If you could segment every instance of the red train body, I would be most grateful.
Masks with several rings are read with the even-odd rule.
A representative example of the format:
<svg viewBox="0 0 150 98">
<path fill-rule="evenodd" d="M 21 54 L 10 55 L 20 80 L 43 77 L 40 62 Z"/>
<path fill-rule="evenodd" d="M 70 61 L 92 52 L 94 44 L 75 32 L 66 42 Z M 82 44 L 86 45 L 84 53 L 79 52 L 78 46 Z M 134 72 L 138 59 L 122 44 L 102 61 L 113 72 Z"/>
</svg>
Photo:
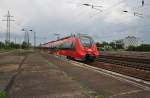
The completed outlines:
<svg viewBox="0 0 150 98">
<path fill-rule="evenodd" d="M 85 61 L 94 61 L 97 56 L 99 56 L 99 51 L 97 49 L 96 45 L 91 37 L 90 37 L 86 35 L 80 35 L 76 36 L 74 35 L 72 36 L 66 37 L 58 40 L 49 42 L 45 44 L 42 44 L 41 47 L 47 49 L 48 49 L 49 54 L 50 53 L 55 53 L 61 55 L 67 56 L 67 58 L 72 59 L 80 60 Z"/>
</svg>

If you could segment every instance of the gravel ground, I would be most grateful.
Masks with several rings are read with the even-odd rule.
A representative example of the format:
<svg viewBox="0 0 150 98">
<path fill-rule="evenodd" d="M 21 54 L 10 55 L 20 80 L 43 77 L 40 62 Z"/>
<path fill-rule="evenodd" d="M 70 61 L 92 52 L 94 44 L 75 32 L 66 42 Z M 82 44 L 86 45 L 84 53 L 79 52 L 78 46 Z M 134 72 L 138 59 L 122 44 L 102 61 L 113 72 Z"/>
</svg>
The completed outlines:
<svg viewBox="0 0 150 98">
<path fill-rule="evenodd" d="M 115 78 L 96 72 L 92 70 L 77 66 L 71 63 L 69 63 L 55 56 L 42 53 L 42 54 L 38 53 L 34 53 L 30 52 L 31 53 L 25 53 L 13 55 L 6 56 L 0 60 L 0 89 L 5 88 L 11 77 L 16 73 L 17 73 L 14 78 L 14 81 L 12 81 L 12 85 L 9 86 L 7 91 L 8 95 L 8 98 L 150 98 L 150 91 L 122 80 L 119 80 Z M 21 65 L 21 62 L 24 58 L 24 63 L 23 61 Z"/>
<path fill-rule="evenodd" d="M 9 53 L 11 54 L 8 53 L 6 54 L 0 54 L 0 91 L 2 91 L 6 89 L 8 84 L 9 84 L 9 82 L 14 74 L 16 73 L 17 69 L 19 66 L 19 65 L 23 59 L 24 58 L 23 54 L 22 56 L 16 56 L 16 54 Z"/>
<path fill-rule="evenodd" d="M 96 98 L 91 96 L 88 91 L 89 90 L 84 89 L 79 83 L 75 81 L 63 71 L 60 70 L 57 66 L 53 64 L 53 61 L 49 62 L 43 58 L 40 54 L 36 53 L 34 54 L 30 54 L 23 64 L 21 68 L 23 70 L 18 75 L 15 80 L 12 87 L 10 89 L 8 95 L 9 98 Z"/>
<path fill-rule="evenodd" d="M 135 85 L 126 81 L 120 80 L 117 79 L 103 74 L 98 73 L 92 70 L 83 68 L 63 61 L 58 58 L 54 58 L 54 56 L 48 56 L 46 57 L 50 60 L 48 61 L 53 61 L 53 64 L 57 65 L 60 69 L 64 71 L 71 77 L 75 80 L 77 81 L 86 88 L 91 89 L 89 90 L 95 91 L 100 95 L 105 97 L 106 98 L 150 98 L 150 91 Z"/>
</svg>

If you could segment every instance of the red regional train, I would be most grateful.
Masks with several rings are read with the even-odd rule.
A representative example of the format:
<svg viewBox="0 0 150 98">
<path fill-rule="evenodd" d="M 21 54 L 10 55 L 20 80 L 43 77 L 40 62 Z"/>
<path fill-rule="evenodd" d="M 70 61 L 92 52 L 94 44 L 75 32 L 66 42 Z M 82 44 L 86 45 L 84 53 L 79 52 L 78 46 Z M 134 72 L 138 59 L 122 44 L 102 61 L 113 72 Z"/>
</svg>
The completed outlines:
<svg viewBox="0 0 150 98">
<path fill-rule="evenodd" d="M 63 38 L 62 38 L 58 40 L 49 42 L 41 45 L 42 48 L 47 50 L 48 48 L 48 52 L 52 54 L 53 53 L 66 56 L 68 59 L 72 59 L 84 61 L 94 61 L 96 57 L 100 56 L 99 55 L 99 51 L 97 49 L 96 44 L 95 44 L 93 39 L 89 36 L 87 35 L 83 35 L 79 34 L 77 35 L 73 35 Z"/>
</svg>

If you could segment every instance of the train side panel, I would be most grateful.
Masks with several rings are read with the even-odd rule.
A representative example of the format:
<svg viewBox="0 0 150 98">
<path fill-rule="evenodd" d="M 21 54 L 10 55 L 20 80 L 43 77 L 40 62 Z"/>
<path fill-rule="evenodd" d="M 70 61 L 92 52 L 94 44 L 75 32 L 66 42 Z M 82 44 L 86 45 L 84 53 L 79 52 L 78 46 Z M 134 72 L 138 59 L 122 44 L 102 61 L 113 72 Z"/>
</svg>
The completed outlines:
<svg viewBox="0 0 150 98">
<path fill-rule="evenodd" d="M 86 38 L 83 37 L 83 39 L 86 39 L 84 40 L 83 40 L 78 37 L 77 37 L 73 36 L 75 37 L 70 37 L 62 39 L 55 41 L 50 42 L 45 44 L 44 45 L 43 47 L 49 48 L 49 53 L 53 53 L 66 56 L 70 58 L 82 60 L 91 60 L 89 59 L 94 60 L 98 55 L 99 57 L 99 51 L 98 51 L 95 43 L 94 42 L 93 43 L 91 39 L 87 37 L 88 38 L 84 37 Z"/>
</svg>

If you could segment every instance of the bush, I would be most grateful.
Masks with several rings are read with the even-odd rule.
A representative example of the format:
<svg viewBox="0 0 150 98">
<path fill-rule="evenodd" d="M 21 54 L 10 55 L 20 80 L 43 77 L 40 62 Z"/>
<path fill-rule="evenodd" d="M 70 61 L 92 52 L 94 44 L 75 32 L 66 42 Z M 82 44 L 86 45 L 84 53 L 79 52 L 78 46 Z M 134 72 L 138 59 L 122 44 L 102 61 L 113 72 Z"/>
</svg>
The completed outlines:
<svg viewBox="0 0 150 98">
<path fill-rule="evenodd" d="M 6 92 L 4 91 L 0 91 L 0 98 L 6 98 L 7 96 L 6 97 Z"/>
<path fill-rule="evenodd" d="M 146 44 L 142 44 L 142 45 L 136 47 L 132 46 L 129 46 L 127 50 L 128 51 L 143 51 L 147 52 L 150 51 L 150 45 Z"/>
<path fill-rule="evenodd" d="M 0 42 L 0 49 L 17 49 L 21 48 L 24 49 L 32 47 L 31 46 L 30 42 L 28 46 L 28 43 L 24 42 L 21 44 L 17 44 L 13 42 L 10 42 L 10 43 L 6 41 L 4 44 L 4 42 Z"/>
</svg>

